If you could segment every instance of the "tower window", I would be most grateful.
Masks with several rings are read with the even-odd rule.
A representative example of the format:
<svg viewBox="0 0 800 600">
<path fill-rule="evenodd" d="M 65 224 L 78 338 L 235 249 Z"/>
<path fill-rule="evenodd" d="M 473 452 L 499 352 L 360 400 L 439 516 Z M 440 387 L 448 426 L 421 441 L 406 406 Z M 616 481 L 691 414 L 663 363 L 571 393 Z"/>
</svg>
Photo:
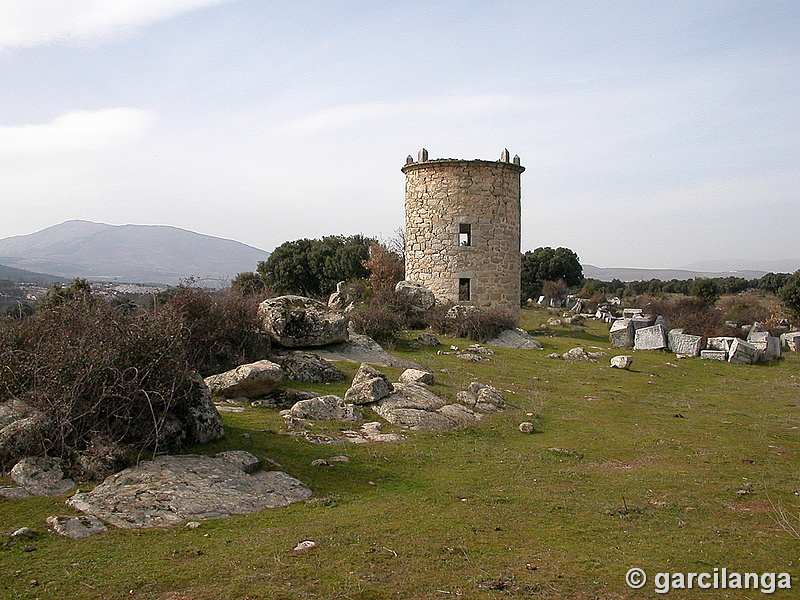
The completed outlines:
<svg viewBox="0 0 800 600">
<path fill-rule="evenodd" d="M 459 246 L 472 246 L 471 229 L 471 224 L 463 223 L 459 225 Z"/>
<path fill-rule="evenodd" d="M 470 301 L 471 293 L 471 280 L 468 278 L 459 278 L 459 301 Z"/>
</svg>

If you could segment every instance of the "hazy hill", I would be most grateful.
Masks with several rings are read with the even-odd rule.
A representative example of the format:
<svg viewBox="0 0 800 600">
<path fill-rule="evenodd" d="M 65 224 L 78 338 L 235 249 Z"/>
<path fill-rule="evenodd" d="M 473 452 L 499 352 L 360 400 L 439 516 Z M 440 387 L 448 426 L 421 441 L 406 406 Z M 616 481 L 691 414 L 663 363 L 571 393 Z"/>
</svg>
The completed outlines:
<svg viewBox="0 0 800 600">
<path fill-rule="evenodd" d="M 58 282 L 64 282 L 68 281 L 64 278 L 51 275 L 33 272 L 7 266 L 0 264 L 0 281 L 10 281 L 16 283 L 32 283 L 46 285 Z"/>
<path fill-rule="evenodd" d="M 712 278 L 733 276 L 748 279 L 757 279 L 765 275 L 766 271 L 750 270 L 710 271 L 698 271 L 675 269 L 614 268 L 603 268 L 592 265 L 582 264 L 584 277 L 596 279 L 603 281 L 611 281 L 616 278 L 623 282 L 656 279 L 667 281 L 674 279 L 683 280 L 706 277 Z"/>
<path fill-rule="evenodd" d="M 47 273 L 67 278 L 82 277 L 95 280 L 176 284 L 183 278 L 195 277 L 209 281 L 209 285 L 232 278 L 239 272 L 254 270 L 258 262 L 267 258 L 270 253 L 236 241 L 200 234 L 169 226 L 137 225 L 110 225 L 79 220 L 71 220 L 31 234 L 0 239 L 0 263 L 15 268 Z"/>
<path fill-rule="evenodd" d="M 733 269 L 740 269 L 780 273 L 793 273 L 800 268 L 800 259 L 785 259 L 763 260 L 740 259 L 734 260 L 728 259 L 726 260 L 715 260 L 696 262 L 685 266 L 686 269 L 702 271 L 727 271 Z"/>
</svg>

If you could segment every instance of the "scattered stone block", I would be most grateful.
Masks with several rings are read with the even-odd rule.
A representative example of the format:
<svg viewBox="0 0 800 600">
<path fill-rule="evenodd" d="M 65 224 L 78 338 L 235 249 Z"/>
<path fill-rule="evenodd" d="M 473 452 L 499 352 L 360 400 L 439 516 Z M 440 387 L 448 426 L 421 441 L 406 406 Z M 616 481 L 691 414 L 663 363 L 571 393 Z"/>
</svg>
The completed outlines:
<svg viewBox="0 0 800 600">
<path fill-rule="evenodd" d="M 519 431 L 526 434 L 530 434 L 534 432 L 535 429 L 533 423 L 529 422 L 521 422 L 518 427 Z"/>
<path fill-rule="evenodd" d="M 635 331 L 631 320 L 623 318 L 624 319 L 618 319 L 612 323 L 609 336 L 612 347 L 619 348 L 629 347 L 633 346 Z"/>
<path fill-rule="evenodd" d="M 757 362 L 761 357 L 760 351 L 753 345 L 736 337 L 731 345 L 728 355 L 728 362 L 735 364 L 751 364 Z"/>
<path fill-rule="evenodd" d="M 700 358 L 702 359 L 723 361 L 727 361 L 727 352 L 724 350 L 711 350 L 705 349 L 700 351 Z"/>
<path fill-rule="evenodd" d="M 780 338 L 783 346 L 787 349 L 794 352 L 800 351 L 800 332 L 795 331 L 781 334 Z"/>
<path fill-rule="evenodd" d="M 756 347 L 761 353 L 762 357 L 766 360 L 773 360 L 781 358 L 781 342 L 780 338 L 771 335 L 767 332 L 756 332 L 747 337 L 752 337 L 749 343 Z"/>
<path fill-rule="evenodd" d="M 655 325 L 655 319 L 651 317 L 647 316 L 639 316 L 631 319 L 631 323 L 633 324 L 634 331 L 643 328 L 649 327 Z"/>
<path fill-rule="evenodd" d="M 671 329 L 668 334 L 668 344 L 670 351 L 678 354 L 692 356 L 699 356 L 702 344 L 702 337 L 683 333 L 683 329 Z"/>
<path fill-rule="evenodd" d="M 634 340 L 634 350 L 654 350 L 663 349 L 668 347 L 667 339 L 664 328 L 661 324 L 636 329 Z"/>
<path fill-rule="evenodd" d="M 762 324 L 758 322 L 754 322 L 750 327 L 747 333 L 748 333 L 746 341 L 751 342 L 755 340 L 759 340 L 764 337 L 757 334 L 770 334 L 767 330 Z"/>
<path fill-rule="evenodd" d="M 633 362 L 633 357 L 626 355 L 613 356 L 610 361 L 611 367 L 621 369 L 628 370 Z"/>
<path fill-rule="evenodd" d="M 733 341 L 738 338 L 732 337 L 711 337 L 707 339 L 707 348 L 711 350 L 719 350 L 729 352 L 731 346 Z"/>
</svg>

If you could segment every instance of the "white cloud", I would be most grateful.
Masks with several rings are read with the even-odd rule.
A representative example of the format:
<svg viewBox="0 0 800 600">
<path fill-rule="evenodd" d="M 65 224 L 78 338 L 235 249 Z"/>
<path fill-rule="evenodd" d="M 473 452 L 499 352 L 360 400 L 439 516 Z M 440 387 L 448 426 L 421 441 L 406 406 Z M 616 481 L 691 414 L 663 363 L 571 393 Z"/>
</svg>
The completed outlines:
<svg viewBox="0 0 800 600">
<path fill-rule="evenodd" d="M 311 135 L 341 129 L 372 120 L 424 116 L 428 118 L 445 117 L 449 120 L 472 117 L 489 113 L 503 112 L 526 107 L 529 103 L 521 98 L 509 95 L 472 95 L 419 101 L 351 103 L 327 108 L 290 120 L 281 127 L 280 133 L 291 135 Z"/>
<path fill-rule="evenodd" d="M 122 107 L 92 111 L 75 111 L 66 113 L 45 124 L 0 127 L 0 156 L 45 156 L 84 151 L 96 151 L 121 146 L 139 139 L 155 119 L 152 112 L 136 108 Z"/>
<path fill-rule="evenodd" d="M 0 46 L 35 46 L 73 39 L 97 39 L 128 32 L 135 28 L 171 18 L 181 13 L 232 0 L 0 0 Z"/>
</svg>

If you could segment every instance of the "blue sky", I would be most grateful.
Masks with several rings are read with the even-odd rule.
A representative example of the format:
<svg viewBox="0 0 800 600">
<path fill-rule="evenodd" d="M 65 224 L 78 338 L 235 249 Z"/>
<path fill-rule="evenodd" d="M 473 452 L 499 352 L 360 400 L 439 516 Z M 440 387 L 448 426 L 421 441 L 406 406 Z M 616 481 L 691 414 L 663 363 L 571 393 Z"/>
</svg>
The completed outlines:
<svg viewBox="0 0 800 600">
<path fill-rule="evenodd" d="M 112 223 L 166 224 L 240 241 L 268 250 L 289 239 L 358 233 L 389 238 L 403 222 L 404 157 L 425 146 L 432 157 L 498 159 L 504 147 L 521 156 L 523 166 L 523 249 L 563 245 L 576 251 L 584 262 L 600 266 L 673 267 L 724 259 L 800 259 L 800 35 L 800 5 L 796 2 L 538 2 L 386 2 L 330 1 L 279 3 L 249 0 L 0 0 L 0 237 L 24 234 L 73 218 Z"/>
</svg>

